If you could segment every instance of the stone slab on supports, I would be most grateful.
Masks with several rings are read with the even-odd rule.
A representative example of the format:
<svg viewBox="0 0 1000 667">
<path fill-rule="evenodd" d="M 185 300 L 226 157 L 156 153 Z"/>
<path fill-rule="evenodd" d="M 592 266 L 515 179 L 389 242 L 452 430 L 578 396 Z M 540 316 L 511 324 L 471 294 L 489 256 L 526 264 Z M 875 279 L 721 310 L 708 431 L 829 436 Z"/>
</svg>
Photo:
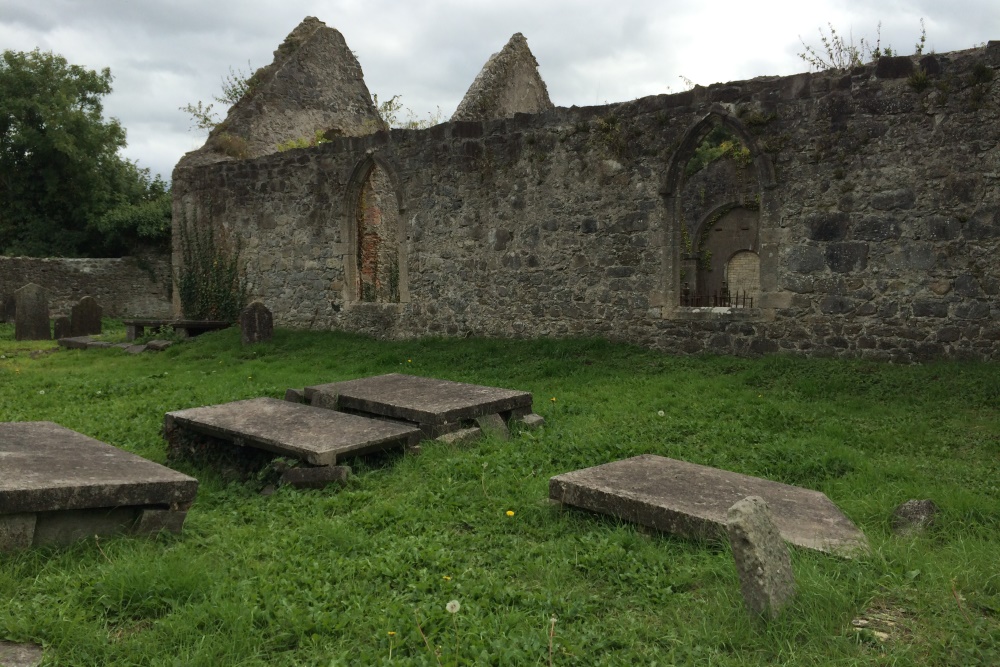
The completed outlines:
<svg viewBox="0 0 1000 667">
<path fill-rule="evenodd" d="M 470 423 L 488 415 L 499 414 L 504 421 L 531 415 L 532 397 L 531 392 L 490 387 L 402 374 L 390 374 L 348 381 L 306 387 L 304 391 L 308 403 L 355 414 L 403 421 L 419 425 L 427 437 L 435 438 L 441 435 L 474 425 Z"/>
<path fill-rule="evenodd" d="M 796 546 L 850 557 L 868 551 L 867 540 L 861 531 L 821 492 L 655 455 L 642 455 L 636 457 L 567 473 L 550 478 L 550 498 L 563 504 L 613 516 L 662 531 L 688 537 L 721 537 L 726 534 L 727 512 L 732 505 L 748 496 L 759 496 L 768 504 L 781 537 Z"/>
<path fill-rule="evenodd" d="M 421 438 L 421 430 L 411 425 L 372 419 L 272 398 L 257 398 L 223 404 L 170 412 L 165 416 L 165 432 L 169 440 L 178 429 L 208 436 L 242 446 L 263 450 L 275 455 L 296 458 L 316 466 L 334 466 L 339 457 L 380 451 L 399 446 L 415 445 Z"/>
<path fill-rule="evenodd" d="M 142 512 L 153 509 L 183 514 L 195 499 L 197 480 L 135 455 L 50 422 L 0 423 L 0 457 L 4 473 L 0 478 L 0 550 L 9 550 L 45 544 L 67 544 L 81 538 L 133 531 Z M 170 524 L 175 531 L 180 531 L 181 519 Z"/>
</svg>

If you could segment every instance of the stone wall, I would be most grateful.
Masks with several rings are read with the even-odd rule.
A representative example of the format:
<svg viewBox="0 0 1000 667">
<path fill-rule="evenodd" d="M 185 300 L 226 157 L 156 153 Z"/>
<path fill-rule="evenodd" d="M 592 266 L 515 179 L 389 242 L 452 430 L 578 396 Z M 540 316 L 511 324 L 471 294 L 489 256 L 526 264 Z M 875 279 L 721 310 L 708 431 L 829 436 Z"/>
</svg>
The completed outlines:
<svg viewBox="0 0 1000 667">
<path fill-rule="evenodd" d="M 452 122 L 422 131 L 395 130 L 247 160 L 203 166 L 179 164 L 173 178 L 175 237 L 186 223 L 208 225 L 240 241 L 251 293 L 265 302 L 281 326 L 361 331 L 381 336 L 601 336 L 670 351 L 751 354 L 780 352 L 908 361 L 937 357 L 1000 358 L 1000 265 L 1000 85 L 993 76 L 1000 65 L 1000 42 L 982 48 L 922 58 L 891 58 L 848 72 L 828 72 L 734 82 L 607 106 L 564 109 L 488 122 Z M 396 261 L 398 286 L 390 299 L 364 297 L 358 221 L 395 220 L 393 252 L 379 251 L 381 265 Z M 683 306 L 685 288 L 731 270 L 759 278 L 753 308 Z M 730 161 L 693 177 L 685 170 L 705 138 L 720 125 L 738 142 Z M 381 172 L 395 193 L 369 196 L 371 173 Z M 375 215 L 372 205 L 396 207 L 395 215 Z"/>
<path fill-rule="evenodd" d="M 0 303 L 4 303 L 18 289 L 28 283 L 38 284 L 48 291 L 52 316 L 70 315 L 70 308 L 85 296 L 93 296 L 101 306 L 105 315 L 114 317 L 135 316 L 166 317 L 171 314 L 169 257 L 164 256 L 145 256 L 141 258 L 132 257 L 101 259 L 0 257 Z"/>
</svg>

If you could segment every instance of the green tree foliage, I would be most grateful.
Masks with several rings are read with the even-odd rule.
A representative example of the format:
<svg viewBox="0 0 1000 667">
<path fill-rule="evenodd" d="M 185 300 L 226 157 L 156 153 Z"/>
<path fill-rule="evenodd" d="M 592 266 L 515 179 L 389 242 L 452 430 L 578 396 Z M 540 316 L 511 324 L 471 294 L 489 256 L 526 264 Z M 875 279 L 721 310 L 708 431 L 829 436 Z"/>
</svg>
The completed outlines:
<svg viewBox="0 0 1000 667">
<path fill-rule="evenodd" d="M 152 178 L 149 171 L 121 157 L 118 151 L 126 145 L 126 132 L 116 119 L 103 119 L 101 98 L 111 92 L 112 75 L 107 67 L 99 72 L 68 63 L 63 57 L 36 49 L 28 53 L 5 50 L 0 58 L 0 254 L 40 256 L 94 256 L 123 254 L 139 239 L 162 242 L 169 237 L 169 187 L 158 177 Z"/>
<path fill-rule="evenodd" d="M 242 69 L 230 67 L 228 75 L 222 77 L 221 86 L 221 94 L 214 97 L 215 102 L 230 108 L 246 95 L 252 92 L 257 80 L 254 78 L 253 69 L 248 60 L 248 69 L 245 73 Z M 223 121 L 214 110 L 214 103 L 205 104 L 200 100 L 195 103 L 190 103 L 178 109 L 190 115 L 193 123 L 192 129 L 210 132 Z"/>
</svg>

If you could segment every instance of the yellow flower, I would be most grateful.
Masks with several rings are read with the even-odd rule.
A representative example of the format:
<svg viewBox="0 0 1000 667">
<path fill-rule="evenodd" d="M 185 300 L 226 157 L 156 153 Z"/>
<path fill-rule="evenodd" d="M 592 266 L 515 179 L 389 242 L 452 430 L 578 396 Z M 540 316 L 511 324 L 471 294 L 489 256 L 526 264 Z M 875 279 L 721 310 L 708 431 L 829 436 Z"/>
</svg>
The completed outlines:
<svg viewBox="0 0 1000 667">
<path fill-rule="evenodd" d="M 408 363 L 412 363 L 412 359 L 408 359 L 407 362 Z"/>
<path fill-rule="evenodd" d="M 393 637 L 397 634 L 396 633 L 395 631 L 388 631 L 388 636 Z"/>
<path fill-rule="evenodd" d="M 555 397 L 551 397 L 553 398 L 550 398 L 551 403 L 552 402 L 556 402 L 556 398 Z"/>
<path fill-rule="evenodd" d="M 516 514 L 515 513 L 513 510 L 510 510 L 506 511 L 506 516 L 511 517 L 512 517 Z"/>
<path fill-rule="evenodd" d="M 442 580 L 449 581 L 451 580 L 451 577 L 447 575 L 444 575 Z"/>
</svg>

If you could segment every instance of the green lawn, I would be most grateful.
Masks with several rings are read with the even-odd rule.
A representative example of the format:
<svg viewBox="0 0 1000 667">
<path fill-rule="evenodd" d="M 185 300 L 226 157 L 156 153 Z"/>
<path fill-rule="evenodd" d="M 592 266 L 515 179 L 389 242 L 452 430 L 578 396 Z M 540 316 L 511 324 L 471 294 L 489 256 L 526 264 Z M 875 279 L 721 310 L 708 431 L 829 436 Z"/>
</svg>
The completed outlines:
<svg viewBox="0 0 1000 667">
<path fill-rule="evenodd" d="M 356 474 L 345 490 L 258 492 L 257 485 L 226 483 L 211 469 L 177 466 L 202 482 L 182 536 L 88 540 L 74 546 L 0 556 L 0 639 L 40 642 L 51 665 L 674 665 L 1000 665 L 1000 365 L 947 362 L 916 366 L 786 358 L 673 357 L 598 340 L 540 341 L 442 340 L 379 342 L 345 334 L 277 331 L 273 343 L 241 348 L 237 329 L 211 333 L 161 352 L 130 356 L 119 350 L 54 351 L 52 343 L 14 343 L 11 325 L 0 325 L 0 420 L 49 420 L 163 463 L 162 419 L 169 410 L 259 396 L 283 397 L 284 389 L 393 371 L 532 391 L 544 428 L 462 447 L 426 442 L 420 456 L 398 453 L 349 461 Z M 852 561 L 801 550 L 792 553 L 800 593 L 779 620 L 764 625 L 746 617 L 728 544 L 682 540 L 546 503 L 549 476 L 642 453 L 654 453 L 824 491 L 868 535 L 873 555 Z M 937 527 L 917 538 L 893 538 L 889 522 L 893 507 L 910 498 L 933 498 L 943 509 Z M 861 616 L 871 623 L 862 633 L 851 626 Z M 462 605 L 454 615 L 445 609 L 451 599 Z"/>
</svg>

